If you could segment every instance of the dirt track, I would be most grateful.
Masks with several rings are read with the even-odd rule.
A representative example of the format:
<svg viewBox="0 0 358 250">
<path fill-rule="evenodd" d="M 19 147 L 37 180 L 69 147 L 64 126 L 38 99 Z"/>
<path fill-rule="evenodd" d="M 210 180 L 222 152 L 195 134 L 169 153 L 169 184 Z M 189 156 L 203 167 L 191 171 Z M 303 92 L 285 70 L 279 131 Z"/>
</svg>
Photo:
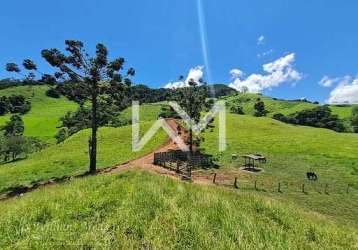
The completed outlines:
<svg viewBox="0 0 358 250">
<path fill-rule="evenodd" d="M 140 169 L 148 171 L 165 176 L 176 179 L 181 179 L 181 177 L 174 171 L 169 170 L 165 168 L 153 164 L 154 160 L 154 153 L 159 152 L 165 152 L 171 150 L 178 150 L 179 148 L 174 141 L 170 139 L 158 149 L 142 157 L 129 161 L 129 162 L 112 167 L 98 170 L 96 174 L 105 174 L 116 173 L 130 169 Z M 64 177 L 41 182 L 35 183 L 31 186 L 21 187 L 17 187 L 13 190 L 0 196 L 0 201 L 3 200 L 18 196 L 22 196 L 24 194 L 35 190 L 41 187 L 50 186 L 60 183 L 73 180 L 71 179 L 82 178 L 88 176 L 88 174 L 82 174 L 77 176 Z M 211 180 L 212 178 L 210 174 L 193 172 L 192 177 L 192 182 L 203 184 L 212 184 Z M 183 141 L 187 141 L 188 135 L 187 131 L 174 119 L 166 119 L 169 126 L 178 134 L 178 127 L 182 128 L 181 129 L 181 137 Z"/>
<path fill-rule="evenodd" d="M 129 169 L 140 169 L 149 171 L 158 174 L 166 176 L 177 179 L 182 179 L 176 172 L 153 164 L 154 160 L 154 154 L 158 152 L 164 152 L 172 150 L 178 150 L 179 148 L 174 141 L 170 139 L 168 142 L 158 149 L 142 157 L 128 162 L 107 170 L 102 171 L 105 173 L 115 173 Z M 192 182 L 203 184 L 212 184 L 212 178 L 211 174 L 207 173 L 197 172 L 192 172 Z M 178 127 L 182 128 L 181 129 L 181 137 L 183 141 L 187 141 L 188 137 L 187 131 L 174 119 L 166 119 L 166 121 L 171 128 L 178 134 Z"/>
</svg>

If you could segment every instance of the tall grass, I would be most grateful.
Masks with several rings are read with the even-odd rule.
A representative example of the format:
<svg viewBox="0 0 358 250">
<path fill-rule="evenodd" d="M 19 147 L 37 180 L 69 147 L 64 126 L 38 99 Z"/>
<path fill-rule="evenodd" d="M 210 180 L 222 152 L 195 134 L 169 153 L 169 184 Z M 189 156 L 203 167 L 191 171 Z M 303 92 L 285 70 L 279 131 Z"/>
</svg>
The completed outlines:
<svg viewBox="0 0 358 250">
<path fill-rule="evenodd" d="M 11 248 L 58 249 L 84 248 L 89 249 L 197 249 L 350 249 L 358 247 L 357 230 L 327 222 L 324 218 L 319 218 L 313 213 L 303 213 L 296 207 L 253 195 L 229 191 L 218 188 L 198 186 L 175 181 L 168 178 L 137 171 L 132 171 L 120 174 L 90 177 L 27 194 L 21 199 L 10 200 L 0 204 L 1 215 L 0 220 L 0 246 Z"/>
</svg>

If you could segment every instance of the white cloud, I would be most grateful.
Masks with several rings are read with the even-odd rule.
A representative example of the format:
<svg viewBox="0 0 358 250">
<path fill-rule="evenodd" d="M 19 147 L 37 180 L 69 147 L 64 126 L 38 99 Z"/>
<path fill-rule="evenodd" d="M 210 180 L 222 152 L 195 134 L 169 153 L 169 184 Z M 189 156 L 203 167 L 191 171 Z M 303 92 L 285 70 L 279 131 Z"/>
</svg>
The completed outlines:
<svg viewBox="0 0 358 250">
<path fill-rule="evenodd" d="M 174 89 L 178 88 L 187 87 L 189 86 L 189 82 L 190 80 L 194 80 L 198 85 L 201 85 L 200 81 L 203 77 L 204 73 L 204 67 L 202 66 L 197 66 L 195 67 L 190 69 L 188 75 L 184 81 L 169 82 L 169 83 L 164 86 L 164 88 L 169 88 Z"/>
<path fill-rule="evenodd" d="M 267 74 L 264 75 L 260 74 L 253 74 L 249 75 L 246 79 L 241 79 L 242 75 L 235 77 L 233 82 L 229 86 L 239 91 L 248 90 L 249 92 L 256 93 L 262 92 L 265 89 L 269 89 L 273 87 L 276 87 L 283 83 L 288 82 L 294 82 L 302 79 L 302 74 L 294 68 L 295 54 L 291 53 L 272 62 L 262 65 L 263 69 Z"/>
<path fill-rule="evenodd" d="M 265 51 L 261 53 L 258 53 L 257 56 L 259 58 L 265 57 L 273 53 L 274 52 L 273 49 L 272 49 Z"/>
<path fill-rule="evenodd" d="M 324 87 L 330 87 L 334 84 L 339 82 L 343 79 L 341 78 L 330 78 L 329 76 L 325 76 L 319 81 L 319 85 L 320 85 Z"/>
<path fill-rule="evenodd" d="M 233 79 L 242 77 L 244 75 L 243 71 L 242 71 L 238 69 L 232 69 L 230 72 L 231 75 Z"/>
<path fill-rule="evenodd" d="M 263 45 L 265 41 L 265 38 L 262 34 L 258 39 L 257 41 L 257 45 Z"/>
<path fill-rule="evenodd" d="M 358 78 L 354 79 L 350 76 L 346 76 L 346 77 L 341 78 L 341 80 L 337 86 L 336 87 L 336 88 L 331 91 L 330 96 L 327 102 L 331 104 L 346 104 L 344 103 L 351 104 L 358 104 Z"/>
</svg>

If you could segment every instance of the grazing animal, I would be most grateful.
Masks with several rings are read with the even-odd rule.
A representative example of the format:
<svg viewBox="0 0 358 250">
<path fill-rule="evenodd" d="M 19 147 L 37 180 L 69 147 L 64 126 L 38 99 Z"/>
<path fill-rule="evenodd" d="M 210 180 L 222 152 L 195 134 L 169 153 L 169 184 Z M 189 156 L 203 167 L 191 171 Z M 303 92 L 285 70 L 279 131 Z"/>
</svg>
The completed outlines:
<svg viewBox="0 0 358 250">
<path fill-rule="evenodd" d="M 308 180 L 309 180 L 317 181 L 318 179 L 318 175 L 317 177 L 316 173 L 312 172 L 307 172 L 306 175 Z"/>
</svg>

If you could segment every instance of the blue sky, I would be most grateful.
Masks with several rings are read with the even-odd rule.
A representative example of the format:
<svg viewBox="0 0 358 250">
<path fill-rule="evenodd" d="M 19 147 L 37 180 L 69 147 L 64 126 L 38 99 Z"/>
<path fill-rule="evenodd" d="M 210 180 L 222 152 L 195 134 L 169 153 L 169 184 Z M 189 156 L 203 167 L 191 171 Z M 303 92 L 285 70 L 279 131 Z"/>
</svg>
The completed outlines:
<svg viewBox="0 0 358 250">
<path fill-rule="evenodd" d="M 42 0 L 24 1 L 3 1 L 0 19 L 2 35 L 0 42 L 0 79 L 10 76 L 2 67 L 8 61 L 20 62 L 25 58 L 33 58 L 43 72 L 51 70 L 40 56 L 40 51 L 45 48 L 63 48 L 64 39 L 78 39 L 84 41 L 88 48 L 92 49 L 98 41 L 107 45 L 112 56 L 124 56 L 129 64 L 137 70 L 135 83 L 143 83 L 153 87 L 160 87 L 171 81 L 175 81 L 179 75 L 187 75 L 190 69 L 200 65 L 204 66 L 204 79 L 214 83 L 229 83 L 235 81 L 229 73 L 233 68 L 245 73 L 239 77 L 240 84 L 251 84 L 250 75 L 255 74 L 261 76 L 260 81 L 270 81 L 278 76 L 263 70 L 263 65 L 276 61 L 289 55 L 295 55 L 282 72 L 285 76 L 287 69 L 297 72 L 299 77 L 283 76 L 282 82 L 276 80 L 275 87 L 264 87 L 261 91 L 270 96 L 285 98 L 306 98 L 323 102 L 335 94 L 339 101 L 346 98 L 351 102 L 358 101 L 358 33 L 356 15 L 358 1 L 352 0 L 339 1 L 335 0 L 294 1 L 280 0 L 267 1 L 243 0 L 201 0 L 201 8 L 198 12 L 198 0 L 139 0 L 123 1 L 75 0 L 48 1 Z M 327 87 L 317 84 L 326 75 L 326 80 L 321 83 Z M 258 41 L 262 35 L 262 42 Z M 206 50 L 207 61 L 204 55 Z"/>
</svg>

